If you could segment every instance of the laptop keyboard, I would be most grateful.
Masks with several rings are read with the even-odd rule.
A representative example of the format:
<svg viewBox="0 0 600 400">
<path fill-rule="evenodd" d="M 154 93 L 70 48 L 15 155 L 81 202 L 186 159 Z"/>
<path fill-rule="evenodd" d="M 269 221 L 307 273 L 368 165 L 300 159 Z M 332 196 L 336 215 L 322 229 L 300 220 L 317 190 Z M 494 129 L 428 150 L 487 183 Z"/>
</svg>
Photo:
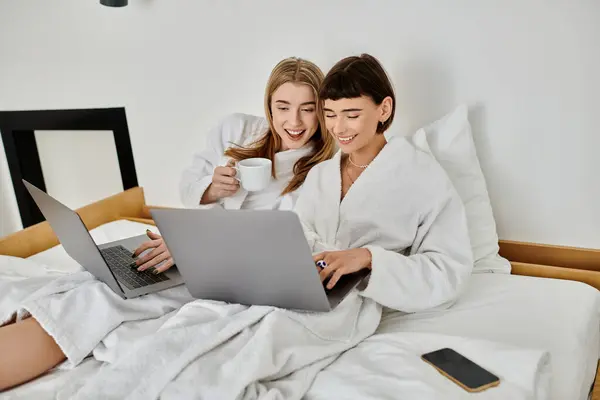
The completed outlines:
<svg viewBox="0 0 600 400">
<path fill-rule="evenodd" d="M 128 289 L 132 290 L 157 283 L 170 280 L 163 274 L 154 275 L 150 270 L 142 271 L 137 271 L 135 262 L 132 253 L 121 245 L 111 247 L 100 250 L 109 267 L 117 277 L 120 283 L 123 283 Z"/>
</svg>

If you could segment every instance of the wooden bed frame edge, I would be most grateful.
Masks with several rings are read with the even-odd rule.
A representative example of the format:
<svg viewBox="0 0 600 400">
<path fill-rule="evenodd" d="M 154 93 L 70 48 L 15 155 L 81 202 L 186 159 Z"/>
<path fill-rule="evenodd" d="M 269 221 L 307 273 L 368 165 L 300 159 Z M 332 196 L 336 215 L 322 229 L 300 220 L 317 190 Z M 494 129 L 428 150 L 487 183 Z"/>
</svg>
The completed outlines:
<svg viewBox="0 0 600 400">
<path fill-rule="evenodd" d="M 522 242 L 503 240 L 499 240 L 500 255 L 509 260 L 512 266 L 512 274 L 548 278 L 572 280 L 588 284 L 600 290 L 600 250 Z M 107 223 L 118 220 L 127 220 L 154 225 L 150 212 L 150 208 L 165 208 L 146 205 L 143 188 L 135 187 L 83 207 L 76 210 L 86 227 L 90 230 Z M 7 255 L 25 258 L 54 246 L 60 243 L 47 222 L 43 222 L 1 238 L 0 239 L 0 255 Z M 600 367 L 597 371 L 590 400 L 600 400 Z"/>
<path fill-rule="evenodd" d="M 107 223 L 126 217 L 132 217 L 144 215 L 145 200 L 142 187 L 135 187 L 90 204 L 76 210 L 86 227 L 90 230 Z M 38 253 L 59 244 L 58 239 L 47 222 L 42 222 L 6 236 L 0 238 L 0 255 L 8 255 L 25 258 Z"/>
</svg>

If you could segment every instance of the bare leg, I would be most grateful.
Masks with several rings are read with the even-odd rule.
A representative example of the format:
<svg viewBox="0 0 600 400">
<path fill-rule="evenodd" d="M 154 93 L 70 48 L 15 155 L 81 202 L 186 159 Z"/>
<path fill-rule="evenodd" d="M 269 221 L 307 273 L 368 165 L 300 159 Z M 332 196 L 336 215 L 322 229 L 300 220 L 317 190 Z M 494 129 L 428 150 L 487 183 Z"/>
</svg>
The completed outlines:
<svg viewBox="0 0 600 400">
<path fill-rule="evenodd" d="M 31 317 L 23 321 L 7 325 L 0 328 L 0 384 L 0 392 L 9 388 L 28 381 L 43 374 L 57 365 L 65 359 L 65 355 L 52 338 L 46 333 L 35 319 Z"/>
</svg>

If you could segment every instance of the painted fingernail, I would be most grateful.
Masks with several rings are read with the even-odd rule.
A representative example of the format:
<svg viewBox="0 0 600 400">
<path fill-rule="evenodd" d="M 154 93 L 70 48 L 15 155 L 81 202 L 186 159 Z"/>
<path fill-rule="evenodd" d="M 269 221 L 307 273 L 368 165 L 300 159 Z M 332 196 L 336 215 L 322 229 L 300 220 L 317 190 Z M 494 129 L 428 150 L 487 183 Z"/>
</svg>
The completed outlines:
<svg viewBox="0 0 600 400">
<path fill-rule="evenodd" d="M 161 272 L 155 269 L 151 272 L 155 275 L 157 275 Z"/>
</svg>

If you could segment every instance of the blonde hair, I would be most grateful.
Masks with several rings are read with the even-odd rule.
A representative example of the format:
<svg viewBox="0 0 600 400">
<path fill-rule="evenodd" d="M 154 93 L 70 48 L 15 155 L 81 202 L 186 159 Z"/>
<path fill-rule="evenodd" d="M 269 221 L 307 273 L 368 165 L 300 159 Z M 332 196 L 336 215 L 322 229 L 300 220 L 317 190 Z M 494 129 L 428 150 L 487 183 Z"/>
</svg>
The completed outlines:
<svg viewBox="0 0 600 400">
<path fill-rule="evenodd" d="M 269 158 L 272 162 L 272 176 L 276 179 L 275 154 L 281 147 L 282 142 L 274 127 L 271 108 L 272 94 L 282 85 L 289 82 L 308 85 L 313 91 L 318 105 L 318 95 L 320 86 L 324 78 L 324 74 L 314 63 L 300 58 L 293 57 L 282 60 L 274 67 L 267 82 L 264 99 L 264 108 L 269 128 L 262 137 L 246 147 L 230 147 L 225 151 L 225 155 L 237 161 L 249 158 L 258 157 Z M 323 114 L 318 112 L 319 127 L 310 140 L 313 146 L 313 151 L 308 155 L 299 159 L 295 164 L 293 171 L 294 175 L 281 194 L 292 192 L 302 185 L 308 173 L 313 166 L 332 157 L 335 151 L 335 143 L 332 137 L 326 133 Z"/>
</svg>

